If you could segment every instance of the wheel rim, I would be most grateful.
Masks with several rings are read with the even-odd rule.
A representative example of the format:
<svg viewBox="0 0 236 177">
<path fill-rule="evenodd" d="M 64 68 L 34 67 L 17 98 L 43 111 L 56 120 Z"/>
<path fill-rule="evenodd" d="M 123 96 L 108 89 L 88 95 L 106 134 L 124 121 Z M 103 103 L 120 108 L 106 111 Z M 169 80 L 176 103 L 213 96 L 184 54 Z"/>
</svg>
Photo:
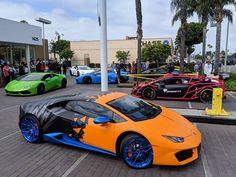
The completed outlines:
<svg viewBox="0 0 236 177">
<path fill-rule="evenodd" d="M 41 84 L 39 87 L 39 93 L 43 93 L 44 92 L 44 88 Z"/>
<path fill-rule="evenodd" d="M 147 99 L 153 99 L 155 96 L 155 91 L 153 89 L 149 88 L 147 89 L 145 89 L 143 93 L 143 97 Z"/>
<path fill-rule="evenodd" d="M 129 141 L 124 145 L 123 153 L 123 157 L 125 161 L 126 161 L 128 165 L 134 168 L 144 168 L 148 166 L 152 163 L 153 157 L 153 153 L 152 148 L 150 144 L 146 139 L 142 138 L 136 138 Z"/>
<path fill-rule="evenodd" d="M 35 119 L 31 116 L 28 116 L 24 117 L 21 121 L 20 126 L 23 137 L 29 142 L 34 142 L 38 139 L 39 135 L 39 128 Z"/>
<path fill-rule="evenodd" d="M 201 96 L 203 102 L 208 102 L 212 101 L 212 93 L 209 89 L 209 91 L 204 91 Z"/>
<path fill-rule="evenodd" d="M 91 79 L 89 77 L 85 77 L 85 82 L 86 84 L 90 84 L 91 83 Z"/>
</svg>

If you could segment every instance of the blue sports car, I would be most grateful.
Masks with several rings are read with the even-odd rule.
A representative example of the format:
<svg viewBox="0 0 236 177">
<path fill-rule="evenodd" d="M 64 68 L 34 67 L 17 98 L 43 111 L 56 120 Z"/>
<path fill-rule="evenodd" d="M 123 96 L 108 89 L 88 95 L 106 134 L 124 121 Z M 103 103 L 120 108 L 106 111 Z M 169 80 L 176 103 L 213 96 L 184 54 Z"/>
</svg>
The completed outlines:
<svg viewBox="0 0 236 177">
<path fill-rule="evenodd" d="M 90 84 L 95 83 L 93 84 L 101 83 L 101 71 L 96 71 L 91 73 L 90 73 L 80 76 L 76 78 L 76 83 L 79 84 Z M 117 83 L 117 76 L 116 72 L 112 71 L 113 70 L 108 70 L 108 82 L 109 84 L 113 84 Z M 129 78 L 128 76 L 124 76 L 125 74 L 129 74 L 128 73 L 124 71 L 120 71 L 121 76 L 120 77 L 120 81 L 123 83 L 127 82 Z"/>
</svg>

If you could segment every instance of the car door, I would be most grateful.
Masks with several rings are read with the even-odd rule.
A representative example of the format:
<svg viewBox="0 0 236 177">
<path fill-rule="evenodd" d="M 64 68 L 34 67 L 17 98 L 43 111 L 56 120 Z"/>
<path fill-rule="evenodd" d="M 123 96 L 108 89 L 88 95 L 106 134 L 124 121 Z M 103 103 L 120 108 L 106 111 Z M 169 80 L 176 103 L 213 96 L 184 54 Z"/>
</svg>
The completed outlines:
<svg viewBox="0 0 236 177">
<path fill-rule="evenodd" d="M 112 122 L 100 124 L 96 124 L 94 123 L 94 119 L 98 117 L 106 117 L 112 119 L 113 117 L 113 112 L 101 105 L 93 102 L 81 101 L 74 101 L 73 111 L 74 111 L 80 114 L 85 114 L 86 118 L 81 120 L 84 121 L 84 122 L 86 126 L 83 130 L 83 136 L 81 140 L 84 143 L 98 148 L 103 149 L 110 151 L 113 151 L 115 142 L 114 138 L 116 126 L 116 123 Z"/>
<path fill-rule="evenodd" d="M 42 81 L 43 80 L 45 84 L 45 87 L 46 91 L 51 90 L 55 88 L 56 88 L 56 82 L 57 84 L 56 79 L 56 75 L 55 78 L 53 74 L 47 74 L 43 77 Z"/>
<path fill-rule="evenodd" d="M 108 83 L 116 83 L 117 75 L 116 73 L 112 71 L 108 71 Z"/>
<path fill-rule="evenodd" d="M 101 83 L 101 73 L 99 70 L 98 72 L 94 72 L 92 75 L 92 83 Z"/>
<path fill-rule="evenodd" d="M 162 80 L 157 83 L 156 83 L 158 88 L 157 91 L 157 96 L 160 97 L 171 97 L 176 98 L 183 97 L 185 94 L 188 88 L 188 84 L 186 83 L 182 83 L 182 78 L 167 78 Z"/>
</svg>

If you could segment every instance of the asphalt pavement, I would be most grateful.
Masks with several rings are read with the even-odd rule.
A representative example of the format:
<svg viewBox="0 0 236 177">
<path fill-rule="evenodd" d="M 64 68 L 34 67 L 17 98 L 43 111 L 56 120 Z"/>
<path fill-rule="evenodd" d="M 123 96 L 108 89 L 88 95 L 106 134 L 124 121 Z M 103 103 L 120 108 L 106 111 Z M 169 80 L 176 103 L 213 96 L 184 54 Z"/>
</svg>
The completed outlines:
<svg viewBox="0 0 236 177">
<path fill-rule="evenodd" d="M 91 93 L 95 94 L 99 92 L 100 88 L 100 84 L 92 85 L 77 85 L 74 81 L 74 77 L 68 77 L 68 88 L 56 90 L 42 95 L 27 97 L 19 97 L 5 96 L 3 89 L 0 89 L 0 173 L 0 177 L 16 176 L 23 177 L 28 176 L 32 177 L 41 176 L 49 176 L 58 177 L 56 176 L 71 177 L 76 176 L 97 177 L 99 176 L 106 177 L 110 176 L 115 177 L 150 177 L 154 176 L 169 177 L 235 177 L 236 171 L 236 127 L 232 126 L 203 124 L 196 124 L 203 136 L 201 156 L 195 161 L 187 165 L 178 167 L 160 166 L 153 166 L 149 168 L 141 170 L 132 169 L 126 166 L 122 160 L 102 154 L 71 147 L 45 142 L 38 144 L 27 143 L 21 135 L 18 125 L 19 105 L 29 101 L 37 100 L 55 96 L 77 93 L 81 92 L 90 94 Z M 192 109 L 204 109 L 207 105 L 197 102 L 187 102 L 158 100 L 157 103 L 164 105 L 171 108 Z M 228 97 L 224 102 L 225 109 L 229 111 L 235 111 L 236 94 L 229 92 Z M 116 87 L 116 85 L 109 85 L 110 91 L 119 91 L 129 93 L 130 89 Z"/>
</svg>

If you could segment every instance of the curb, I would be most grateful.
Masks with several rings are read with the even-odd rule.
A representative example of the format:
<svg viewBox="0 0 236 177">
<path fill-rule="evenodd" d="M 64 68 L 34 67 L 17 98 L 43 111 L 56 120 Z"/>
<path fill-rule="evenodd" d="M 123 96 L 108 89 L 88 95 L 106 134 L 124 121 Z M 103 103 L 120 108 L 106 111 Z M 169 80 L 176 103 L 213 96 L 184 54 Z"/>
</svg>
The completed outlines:
<svg viewBox="0 0 236 177">
<path fill-rule="evenodd" d="M 224 90 L 227 91 L 236 92 L 236 90 L 226 89 Z"/>
<path fill-rule="evenodd" d="M 117 84 L 117 87 L 126 88 L 133 88 L 134 84 Z"/>
<path fill-rule="evenodd" d="M 188 115 L 181 115 L 183 116 L 187 119 L 192 122 L 201 123 L 215 124 L 226 125 L 236 125 L 236 119 L 222 118 L 223 117 L 219 118 L 215 118 L 206 116 L 202 116 Z"/>
</svg>

